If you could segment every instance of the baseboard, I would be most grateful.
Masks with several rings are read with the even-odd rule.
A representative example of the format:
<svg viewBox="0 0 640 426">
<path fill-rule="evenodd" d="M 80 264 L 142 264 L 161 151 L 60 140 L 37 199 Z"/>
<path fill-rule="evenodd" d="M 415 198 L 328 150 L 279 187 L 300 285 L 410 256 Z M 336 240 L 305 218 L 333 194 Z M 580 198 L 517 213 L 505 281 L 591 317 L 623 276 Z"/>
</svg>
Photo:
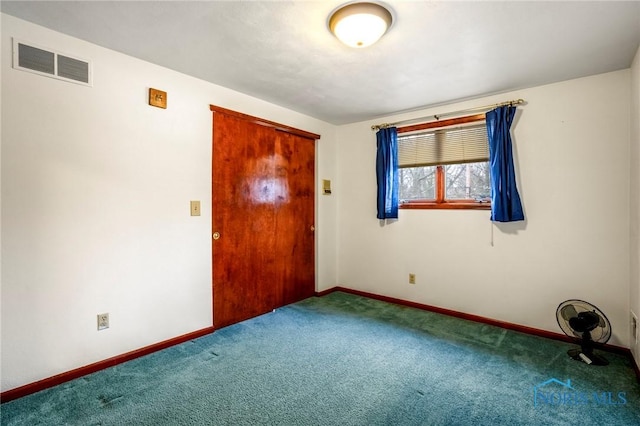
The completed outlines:
<svg viewBox="0 0 640 426">
<path fill-rule="evenodd" d="M 317 297 L 322 297 L 334 292 L 339 291 L 344 291 L 346 292 L 348 290 L 341 288 L 343 287 L 334 287 L 329 289 L 318 292 L 314 292 Z"/>
<path fill-rule="evenodd" d="M 167 348 L 214 332 L 214 327 L 208 327 L 203 329 L 199 330 L 138 349 L 133 351 L 85 366 L 66 372 L 35 382 L 24 385 L 1 393 L 0 400 L 3 403 L 11 401 L 58 385 L 95 372 L 129 361 Z"/>
<path fill-rule="evenodd" d="M 320 297 L 339 291 L 369 298 L 386 302 L 415 308 L 455 317 L 476 322 L 495 326 L 523 333 L 545 338 L 571 343 L 577 343 L 577 339 L 558 333 L 503 321 L 434 306 L 376 294 L 338 286 L 333 288 L 315 293 Z M 614 345 L 609 345 L 595 344 L 597 348 L 610 352 L 632 357 L 630 349 Z M 637 365 L 633 363 L 637 370 Z"/>
<path fill-rule="evenodd" d="M 630 358 L 637 378 L 639 382 L 640 380 L 640 367 L 638 362 L 633 355 L 633 352 L 630 351 Z"/>
</svg>

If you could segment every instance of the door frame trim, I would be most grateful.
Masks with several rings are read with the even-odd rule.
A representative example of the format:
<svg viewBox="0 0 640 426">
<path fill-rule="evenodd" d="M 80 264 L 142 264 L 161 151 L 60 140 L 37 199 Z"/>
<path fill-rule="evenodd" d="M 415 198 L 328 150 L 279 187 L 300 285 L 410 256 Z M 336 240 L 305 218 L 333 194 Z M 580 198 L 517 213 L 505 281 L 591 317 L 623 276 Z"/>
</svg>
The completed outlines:
<svg viewBox="0 0 640 426">
<path fill-rule="evenodd" d="M 277 130 L 289 133 L 309 139 L 315 140 L 319 140 L 321 136 L 313 133 L 278 123 L 228 109 L 213 105 L 210 105 L 210 110 L 215 113 L 220 113 L 241 119 L 255 123 L 264 126 L 273 128 Z"/>
</svg>

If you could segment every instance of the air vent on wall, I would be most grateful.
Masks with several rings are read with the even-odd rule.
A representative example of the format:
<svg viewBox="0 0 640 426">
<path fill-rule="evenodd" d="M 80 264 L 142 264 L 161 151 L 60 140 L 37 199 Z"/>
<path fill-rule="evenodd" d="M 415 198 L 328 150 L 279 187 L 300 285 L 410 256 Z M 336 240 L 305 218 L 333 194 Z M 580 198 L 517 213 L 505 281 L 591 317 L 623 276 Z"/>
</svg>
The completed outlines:
<svg viewBox="0 0 640 426">
<path fill-rule="evenodd" d="M 87 61 L 64 54 L 39 46 L 13 39 L 13 68 L 22 70 L 70 82 L 90 86 L 92 85 L 92 80 L 91 63 Z"/>
</svg>

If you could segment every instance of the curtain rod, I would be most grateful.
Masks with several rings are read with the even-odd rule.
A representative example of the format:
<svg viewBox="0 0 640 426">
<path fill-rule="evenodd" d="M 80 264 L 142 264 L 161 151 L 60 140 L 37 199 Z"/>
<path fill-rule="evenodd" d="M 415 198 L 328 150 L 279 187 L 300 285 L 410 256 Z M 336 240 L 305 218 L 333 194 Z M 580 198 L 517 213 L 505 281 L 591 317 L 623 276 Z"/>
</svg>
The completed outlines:
<svg viewBox="0 0 640 426">
<path fill-rule="evenodd" d="M 486 111 L 495 108 L 503 106 L 512 106 L 522 104 L 526 101 L 522 99 L 507 101 L 495 104 L 472 108 L 462 110 L 458 111 L 417 118 L 413 119 L 404 120 L 392 123 L 383 123 L 371 126 L 371 130 L 374 131 L 384 128 L 393 127 L 400 124 L 404 124 L 416 121 L 420 121 L 430 119 L 440 120 L 440 118 L 455 115 L 459 115 L 465 113 L 476 111 Z"/>
</svg>

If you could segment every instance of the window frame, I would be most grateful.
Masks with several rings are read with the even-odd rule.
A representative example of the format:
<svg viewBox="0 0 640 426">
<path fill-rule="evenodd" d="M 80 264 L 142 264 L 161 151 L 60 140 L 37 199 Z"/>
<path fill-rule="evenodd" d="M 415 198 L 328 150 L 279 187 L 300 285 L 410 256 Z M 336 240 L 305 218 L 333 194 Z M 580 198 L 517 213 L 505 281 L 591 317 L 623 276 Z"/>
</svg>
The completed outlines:
<svg viewBox="0 0 640 426">
<path fill-rule="evenodd" d="M 472 199 L 457 199 L 451 200 L 445 199 L 445 165 L 436 165 L 435 178 L 435 199 L 424 199 L 412 200 L 399 203 L 399 209 L 459 209 L 482 210 L 491 210 L 491 201 L 479 201 Z M 485 114 L 476 114 L 476 115 L 460 117 L 446 120 L 425 123 L 401 127 L 396 128 L 398 134 L 441 128 L 456 125 L 482 121 L 486 120 Z"/>
</svg>

